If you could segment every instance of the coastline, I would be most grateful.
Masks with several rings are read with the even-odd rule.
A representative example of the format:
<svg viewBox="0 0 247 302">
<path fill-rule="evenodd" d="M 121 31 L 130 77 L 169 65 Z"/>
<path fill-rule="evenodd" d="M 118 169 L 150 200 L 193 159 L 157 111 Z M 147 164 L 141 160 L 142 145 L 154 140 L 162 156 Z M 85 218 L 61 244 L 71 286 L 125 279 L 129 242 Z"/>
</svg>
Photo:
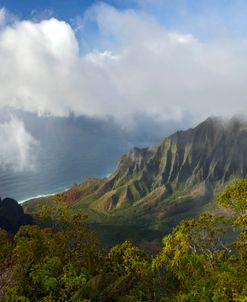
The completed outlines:
<svg viewBox="0 0 247 302">
<path fill-rule="evenodd" d="M 27 198 L 22 200 L 18 200 L 18 203 L 21 204 L 27 201 L 35 199 L 47 197 L 54 196 L 58 194 L 63 193 L 69 190 L 69 188 L 66 188 L 65 190 L 58 192 L 51 193 L 45 194 L 41 194 Z"/>
<path fill-rule="evenodd" d="M 68 187 L 59 191 L 58 191 L 51 193 L 43 194 L 39 194 L 35 196 L 33 196 L 20 200 L 18 200 L 18 203 L 21 204 L 25 202 L 33 199 L 42 198 L 53 196 L 57 194 L 63 193 L 67 191 L 71 188 L 71 187 L 72 186 Z M 108 173 L 104 176 L 101 178 L 107 178 L 111 176 L 113 172 L 109 172 L 111 173 Z"/>
</svg>

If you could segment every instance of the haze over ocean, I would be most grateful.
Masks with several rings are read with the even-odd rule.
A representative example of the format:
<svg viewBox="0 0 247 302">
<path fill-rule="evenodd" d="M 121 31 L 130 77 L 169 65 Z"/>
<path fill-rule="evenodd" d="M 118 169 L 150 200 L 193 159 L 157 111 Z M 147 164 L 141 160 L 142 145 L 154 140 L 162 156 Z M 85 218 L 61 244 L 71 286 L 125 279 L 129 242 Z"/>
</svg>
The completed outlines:
<svg viewBox="0 0 247 302">
<path fill-rule="evenodd" d="M 0 120 L 5 127 L 0 129 L 1 134 L 5 131 L 5 143 L 3 140 L 1 150 L 6 144 L 8 149 L 8 165 L 0 165 L 0 194 L 1 198 L 9 196 L 20 201 L 36 196 L 60 192 L 68 188 L 74 184 L 82 182 L 85 178 L 92 177 L 104 177 L 114 170 L 121 156 L 129 149 L 134 146 L 142 147 L 157 143 L 165 136 L 169 134 L 180 126 L 171 123 L 165 127 L 160 127 L 161 131 L 158 133 L 154 131 L 157 126 L 150 123 L 148 130 L 133 129 L 130 132 L 121 128 L 111 120 L 94 120 L 83 117 L 77 117 L 71 116 L 66 118 L 40 117 L 34 114 L 17 111 L 1 115 Z M 9 118 L 13 113 L 15 117 L 14 124 L 21 121 L 25 126 L 24 131 L 15 132 L 13 140 Z M 15 151 L 21 137 L 25 137 L 24 132 L 30 136 L 26 143 L 18 145 L 18 153 L 12 152 L 11 147 Z M 29 145 L 31 138 L 35 138 L 35 142 L 31 149 L 26 149 L 28 143 Z"/>
<path fill-rule="evenodd" d="M 21 118 L 25 120 L 26 129 L 37 139 L 38 143 L 31 152 L 35 152 L 35 157 L 32 161 L 32 165 L 31 169 L 15 169 L 15 164 L 20 164 L 14 160 L 8 167 L 1 167 L 0 172 L 0 196 L 5 197 L 9 196 L 20 201 L 34 196 L 62 191 L 74 184 L 80 182 L 87 177 L 103 177 L 112 171 L 121 153 L 126 150 L 127 146 L 125 139 L 117 135 L 116 131 L 105 123 L 103 129 L 101 124 L 83 119 L 66 118 L 62 119 L 50 118 L 38 118 L 34 115 L 26 114 L 24 117 L 23 113 Z M 29 152 L 28 157 L 33 156 Z"/>
</svg>

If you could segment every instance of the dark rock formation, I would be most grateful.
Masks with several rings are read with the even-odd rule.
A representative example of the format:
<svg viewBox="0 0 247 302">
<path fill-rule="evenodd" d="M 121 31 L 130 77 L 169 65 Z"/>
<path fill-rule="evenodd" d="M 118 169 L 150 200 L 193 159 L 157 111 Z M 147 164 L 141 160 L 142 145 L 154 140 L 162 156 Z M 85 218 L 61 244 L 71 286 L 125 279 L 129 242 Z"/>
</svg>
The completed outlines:
<svg viewBox="0 0 247 302">
<path fill-rule="evenodd" d="M 33 220 L 31 216 L 24 213 L 22 206 L 18 204 L 19 203 L 15 200 L 10 198 L 6 198 L 2 200 L 0 198 L 0 228 L 4 229 L 10 233 L 15 234 L 18 230 L 21 225 L 25 225 L 32 224 Z"/>
</svg>

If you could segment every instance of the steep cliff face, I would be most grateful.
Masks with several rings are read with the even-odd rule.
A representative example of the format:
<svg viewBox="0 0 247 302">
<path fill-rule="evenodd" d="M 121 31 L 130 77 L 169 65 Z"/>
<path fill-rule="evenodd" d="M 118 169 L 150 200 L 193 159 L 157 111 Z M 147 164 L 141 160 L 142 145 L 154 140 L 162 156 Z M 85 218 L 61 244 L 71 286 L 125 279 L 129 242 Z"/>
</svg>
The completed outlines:
<svg viewBox="0 0 247 302">
<path fill-rule="evenodd" d="M 179 186 L 183 183 L 192 184 L 207 180 L 216 181 L 220 180 L 226 181 L 234 174 L 246 175 L 247 169 L 246 159 L 247 137 L 247 129 L 239 120 L 233 120 L 225 124 L 223 121 L 210 118 L 195 128 L 185 131 L 180 131 L 165 139 L 159 146 L 141 150 L 133 150 L 126 156 L 120 162 L 116 176 L 118 178 L 124 168 L 128 177 L 136 173 L 142 173 L 143 179 L 147 180 L 147 183 L 156 186 L 164 184 L 170 184 L 174 186 Z M 127 180 L 122 179 L 123 183 Z"/>
<path fill-rule="evenodd" d="M 194 191 L 199 187 L 204 188 L 200 191 L 209 192 L 218 184 L 223 184 L 234 178 L 247 176 L 247 123 L 235 118 L 229 121 L 225 121 L 217 118 L 210 118 L 194 128 L 184 131 L 179 131 L 164 140 L 158 145 L 143 149 L 135 148 L 131 150 L 122 157 L 115 172 L 109 178 L 102 180 L 94 192 L 97 199 L 90 206 L 96 209 L 109 211 L 137 204 L 147 203 L 147 200 L 151 203 L 158 199 L 161 200 L 170 196 L 178 191 L 186 193 Z"/>
<path fill-rule="evenodd" d="M 142 227 L 154 230 L 168 230 L 182 219 L 192 217 L 199 214 L 205 207 L 209 207 L 215 193 L 237 178 L 247 178 L 247 122 L 236 118 L 227 121 L 216 118 L 210 118 L 194 128 L 184 131 L 179 131 L 164 139 L 160 144 L 143 149 L 135 148 L 131 150 L 121 158 L 116 170 L 111 176 L 103 179 L 90 179 L 79 185 L 74 186 L 64 194 L 65 201 L 70 203 L 73 211 L 82 210 L 89 215 L 91 221 L 101 224 L 114 225 L 114 231 L 116 225 L 129 225 L 137 224 Z M 52 201 L 42 199 L 26 203 L 25 208 L 28 213 L 37 211 L 37 204 Z"/>
</svg>

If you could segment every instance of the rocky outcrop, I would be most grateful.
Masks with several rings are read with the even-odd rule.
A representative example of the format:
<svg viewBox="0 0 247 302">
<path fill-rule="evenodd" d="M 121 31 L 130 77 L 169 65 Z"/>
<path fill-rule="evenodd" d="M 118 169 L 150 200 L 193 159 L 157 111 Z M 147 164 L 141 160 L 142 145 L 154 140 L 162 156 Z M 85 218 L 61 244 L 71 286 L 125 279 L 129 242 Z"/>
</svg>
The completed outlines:
<svg viewBox="0 0 247 302">
<path fill-rule="evenodd" d="M 6 198 L 2 200 L 0 198 L 0 228 L 4 229 L 10 233 L 15 234 L 18 230 L 21 225 L 33 224 L 33 220 L 31 216 L 24 213 L 23 208 L 18 204 L 16 200 L 10 198 Z"/>
</svg>

